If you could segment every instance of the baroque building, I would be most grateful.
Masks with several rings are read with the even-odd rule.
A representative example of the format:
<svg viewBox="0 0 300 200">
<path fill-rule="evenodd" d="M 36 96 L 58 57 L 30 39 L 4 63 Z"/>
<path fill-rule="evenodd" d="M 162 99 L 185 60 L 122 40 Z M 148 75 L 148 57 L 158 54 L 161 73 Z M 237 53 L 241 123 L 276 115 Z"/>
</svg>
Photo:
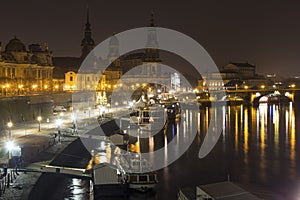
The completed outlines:
<svg viewBox="0 0 300 200">
<path fill-rule="evenodd" d="M 154 14 L 152 11 L 150 21 L 150 25 L 148 29 L 147 38 L 144 52 L 141 51 L 124 55 L 120 57 L 120 61 L 124 76 L 126 77 L 122 77 L 122 81 L 129 87 L 134 88 L 141 84 L 154 84 L 157 88 L 161 87 L 162 91 L 166 91 L 166 88 L 171 88 L 171 74 L 167 72 L 162 72 L 161 65 L 162 61 L 160 58 L 159 49 L 159 45 L 157 39 L 157 33 L 154 22 Z M 136 68 L 132 73 L 126 74 L 127 71 L 137 66 L 141 67 Z"/>
<path fill-rule="evenodd" d="M 15 37 L 8 42 L 3 51 L 0 44 L 0 79 L 1 95 L 22 95 L 52 91 L 53 89 L 53 84 L 52 79 L 54 66 L 52 60 L 52 52 L 50 52 L 46 43 L 44 46 L 37 44 L 32 44 L 28 46 L 28 50 L 26 47 L 18 38 Z"/>
<path fill-rule="evenodd" d="M 89 14 L 89 10 L 87 10 L 87 15 L 84 32 L 84 36 L 81 42 L 81 53 L 80 57 L 54 57 L 55 69 L 54 78 L 58 80 L 64 80 L 63 90 L 71 92 L 76 91 L 89 90 L 112 91 L 116 83 L 121 76 L 122 72 L 120 65 L 119 56 L 119 46 L 118 41 L 114 35 L 111 38 L 109 45 L 109 53 L 106 59 L 95 57 L 97 56 L 91 56 L 92 59 L 85 61 L 86 56 L 93 50 L 96 44 L 92 36 L 92 32 Z M 115 61 L 105 71 L 101 70 L 105 66 L 106 66 L 108 62 L 113 60 Z M 83 63 L 86 66 L 82 69 L 80 68 Z"/>
<path fill-rule="evenodd" d="M 248 63 L 249 62 L 243 63 L 230 62 L 230 63 L 222 67 L 222 69 L 218 72 L 203 75 L 202 79 L 199 83 L 198 87 L 200 91 L 207 90 L 208 87 L 210 90 L 231 89 L 252 89 L 259 88 L 263 85 L 269 84 L 265 77 L 256 73 L 256 66 Z"/>
<path fill-rule="evenodd" d="M 159 53 L 159 47 L 156 30 L 154 23 L 154 16 L 151 12 L 150 26 L 147 33 L 145 42 L 146 46 L 145 50 L 138 50 L 121 56 L 119 52 L 120 44 L 118 38 L 114 34 L 110 37 L 108 45 L 108 53 L 105 58 L 95 56 L 97 55 L 89 55 L 95 46 L 95 43 L 92 37 L 92 31 L 89 16 L 89 12 L 87 12 L 87 19 L 84 31 L 84 37 L 81 43 L 81 57 L 68 57 L 54 58 L 56 69 L 60 75 L 64 74 L 64 78 L 65 82 L 64 86 L 64 90 L 69 92 L 82 91 L 95 91 L 95 98 L 98 105 L 105 104 L 109 98 L 113 91 L 120 90 L 124 91 L 138 88 L 145 83 L 153 83 L 161 86 L 163 91 L 171 87 L 171 74 L 163 73 L 160 65 L 161 61 Z M 131 74 L 125 74 L 136 66 L 138 70 Z M 89 56 L 89 60 L 84 59 L 88 54 Z"/>
</svg>

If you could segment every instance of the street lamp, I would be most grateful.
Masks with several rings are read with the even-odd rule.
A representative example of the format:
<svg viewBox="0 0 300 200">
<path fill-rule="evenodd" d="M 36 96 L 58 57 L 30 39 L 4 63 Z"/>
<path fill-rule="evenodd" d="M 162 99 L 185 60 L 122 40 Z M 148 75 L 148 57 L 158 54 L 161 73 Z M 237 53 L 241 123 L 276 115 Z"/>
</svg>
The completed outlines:
<svg viewBox="0 0 300 200">
<path fill-rule="evenodd" d="M 290 86 L 291 88 L 295 88 L 296 85 L 295 84 L 291 84 Z"/>
<path fill-rule="evenodd" d="M 115 112 L 117 112 L 118 108 L 117 108 L 119 104 L 118 102 L 115 102 Z"/>
<path fill-rule="evenodd" d="M 12 141 L 7 141 L 6 143 L 6 147 L 9 152 L 13 150 L 15 146 L 14 142 Z"/>
<path fill-rule="evenodd" d="M 9 139 L 13 138 L 12 137 L 11 133 L 11 129 L 13 125 L 13 124 L 10 120 L 7 124 L 9 131 Z"/>
<path fill-rule="evenodd" d="M 60 127 L 61 126 L 63 122 L 61 118 L 59 118 L 56 120 L 56 124 L 59 129 Z"/>
<path fill-rule="evenodd" d="M 88 107 L 88 113 L 90 119 L 90 117 L 91 107 Z"/>
<path fill-rule="evenodd" d="M 42 118 L 43 117 L 39 116 L 38 115 L 37 120 L 39 124 L 38 130 L 40 133 L 41 129 L 41 122 Z"/>
<path fill-rule="evenodd" d="M 58 118 L 56 121 L 57 128 L 58 132 L 58 138 L 59 144 L 61 141 L 61 137 L 60 126 L 61 126 L 63 122 L 62 119 Z"/>
<path fill-rule="evenodd" d="M 6 142 L 6 146 L 8 153 L 8 164 L 9 166 L 11 162 L 10 161 L 12 157 L 12 151 L 15 147 L 15 143 L 11 140 L 10 140 Z"/>
<path fill-rule="evenodd" d="M 76 132 L 77 126 L 77 121 L 76 123 L 77 118 L 77 114 L 76 113 L 72 113 L 71 118 L 72 118 L 73 126 L 73 132 Z"/>
</svg>

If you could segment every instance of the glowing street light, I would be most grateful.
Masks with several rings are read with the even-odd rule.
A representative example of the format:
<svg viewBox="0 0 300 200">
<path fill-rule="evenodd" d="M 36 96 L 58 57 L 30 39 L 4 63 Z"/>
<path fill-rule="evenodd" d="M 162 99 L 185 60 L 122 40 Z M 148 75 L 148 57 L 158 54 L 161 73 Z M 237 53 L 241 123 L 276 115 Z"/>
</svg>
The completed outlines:
<svg viewBox="0 0 300 200">
<path fill-rule="evenodd" d="M 295 88 L 296 85 L 295 84 L 291 84 L 290 86 L 291 88 Z"/>
<path fill-rule="evenodd" d="M 40 133 L 41 129 L 41 122 L 42 118 L 43 117 L 39 116 L 38 115 L 37 120 L 39 124 L 38 130 Z"/>
<path fill-rule="evenodd" d="M 119 104 L 118 102 L 115 102 L 115 112 L 117 112 L 118 108 L 117 108 Z"/>
<path fill-rule="evenodd" d="M 265 89 L 265 85 L 261 85 L 261 89 Z"/>
<path fill-rule="evenodd" d="M 11 153 L 12 155 L 12 150 L 16 147 L 15 143 L 12 141 L 10 140 L 6 142 L 6 148 L 8 152 L 8 157 L 9 161 L 8 159 L 8 164 L 10 164 L 10 161 L 12 157 Z"/>
<path fill-rule="evenodd" d="M 7 141 L 6 143 L 6 147 L 9 152 L 13 150 L 15 146 L 15 143 L 12 141 Z"/>
<path fill-rule="evenodd" d="M 130 103 L 128 103 L 130 107 L 131 107 L 135 104 L 131 101 L 128 102 Z"/>
<path fill-rule="evenodd" d="M 63 120 L 59 118 L 55 121 L 55 122 L 58 128 L 61 128 L 59 127 L 63 124 Z"/>
</svg>

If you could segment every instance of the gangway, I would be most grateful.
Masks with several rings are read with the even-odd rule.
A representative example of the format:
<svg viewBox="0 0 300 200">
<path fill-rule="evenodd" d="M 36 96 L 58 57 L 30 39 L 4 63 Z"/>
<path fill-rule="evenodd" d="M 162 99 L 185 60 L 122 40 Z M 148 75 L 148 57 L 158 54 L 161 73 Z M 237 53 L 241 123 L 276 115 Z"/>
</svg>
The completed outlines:
<svg viewBox="0 0 300 200">
<path fill-rule="evenodd" d="M 77 168 L 65 167 L 61 166 L 43 165 L 41 168 L 41 172 L 44 173 L 51 173 L 60 174 L 76 176 L 77 177 L 92 178 L 91 174 L 86 173 L 87 171 L 88 170 Z"/>
</svg>

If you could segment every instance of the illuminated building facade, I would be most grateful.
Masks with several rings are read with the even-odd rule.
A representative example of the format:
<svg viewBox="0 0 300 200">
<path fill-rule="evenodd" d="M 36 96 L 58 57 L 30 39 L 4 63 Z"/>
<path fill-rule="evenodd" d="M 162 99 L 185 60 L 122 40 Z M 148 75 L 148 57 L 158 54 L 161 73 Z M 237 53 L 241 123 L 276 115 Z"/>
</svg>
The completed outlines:
<svg viewBox="0 0 300 200">
<path fill-rule="evenodd" d="M 150 83 L 154 82 L 164 86 L 163 92 L 167 88 L 171 88 L 171 74 L 166 74 L 161 71 L 160 61 L 156 31 L 154 25 L 153 12 L 151 16 L 150 26 L 148 32 L 145 51 L 134 52 L 132 53 L 120 56 L 119 49 L 120 45 L 116 35 L 111 35 L 108 45 L 108 53 L 106 58 L 99 57 L 90 55 L 88 60 L 83 59 L 91 52 L 95 45 L 92 35 L 91 26 L 89 22 L 89 15 L 87 15 L 87 20 L 83 39 L 81 44 L 82 52 L 80 57 L 69 58 L 55 58 L 55 61 L 59 61 L 60 63 L 55 62 L 55 66 L 58 66 L 57 70 L 62 69 L 64 76 L 64 91 L 92 91 L 92 90 L 96 91 L 96 97 L 98 103 L 103 101 L 99 99 L 107 99 L 114 90 L 123 89 L 135 89 L 144 83 Z M 121 76 L 131 69 L 139 65 L 143 65 L 137 73 L 127 76 Z M 81 65 L 85 66 L 80 68 Z"/>
<path fill-rule="evenodd" d="M 47 45 L 42 46 L 38 44 L 30 44 L 28 50 L 26 47 L 18 38 L 14 37 L 14 38 L 10 40 L 3 51 L 0 47 L 0 80 L 1 94 L 2 96 L 23 95 L 35 93 L 49 92 L 53 90 L 53 84 L 52 79 L 54 66 L 52 60 L 52 52 L 49 50 Z"/>
<path fill-rule="evenodd" d="M 256 74 L 256 66 L 248 63 L 235 63 L 231 62 L 223 67 L 219 72 L 203 75 L 203 80 L 198 82 L 199 84 L 203 84 L 197 87 L 202 89 L 200 90 L 206 90 L 208 87 L 210 90 L 231 89 L 239 89 L 237 88 L 244 89 L 258 88 L 262 85 L 267 85 L 268 83 L 264 76 Z"/>
</svg>

